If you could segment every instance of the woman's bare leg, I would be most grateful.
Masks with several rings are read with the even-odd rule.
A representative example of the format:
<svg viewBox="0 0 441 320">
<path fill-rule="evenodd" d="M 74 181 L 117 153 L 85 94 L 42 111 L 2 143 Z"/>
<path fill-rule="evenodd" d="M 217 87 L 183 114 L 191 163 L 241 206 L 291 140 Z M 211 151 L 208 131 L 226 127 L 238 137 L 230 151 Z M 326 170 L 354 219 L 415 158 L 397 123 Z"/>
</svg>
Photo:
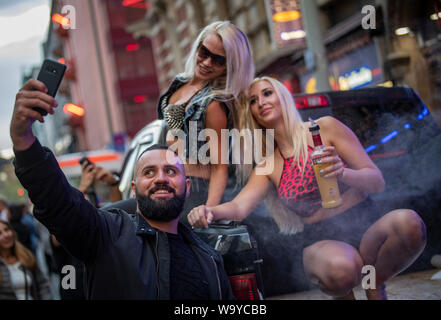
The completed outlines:
<svg viewBox="0 0 441 320">
<path fill-rule="evenodd" d="M 366 290 L 367 299 L 387 299 L 384 287 L 384 282 L 404 270 L 414 262 L 424 249 L 426 242 L 426 230 L 424 222 L 421 219 L 414 211 L 405 209 L 400 209 L 391 211 L 377 221 L 367 230 L 362 239 L 360 245 L 360 254 L 365 265 L 371 265 L 375 267 L 376 283 L 375 289 L 370 289 Z"/>
<path fill-rule="evenodd" d="M 315 282 L 323 292 L 336 298 L 355 298 L 352 290 L 361 282 L 361 271 L 363 262 L 357 250 L 353 247 L 343 242 L 331 240 L 322 240 L 304 249 L 303 254 L 303 261 L 305 272 L 314 284 Z"/>
</svg>

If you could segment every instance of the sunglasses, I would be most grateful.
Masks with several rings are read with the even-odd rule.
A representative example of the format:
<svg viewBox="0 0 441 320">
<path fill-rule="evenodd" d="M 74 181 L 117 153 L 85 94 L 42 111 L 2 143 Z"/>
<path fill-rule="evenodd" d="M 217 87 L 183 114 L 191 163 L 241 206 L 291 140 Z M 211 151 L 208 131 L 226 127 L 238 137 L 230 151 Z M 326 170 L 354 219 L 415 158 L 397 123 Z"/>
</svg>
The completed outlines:
<svg viewBox="0 0 441 320">
<path fill-rule="evenodd" d="M 224 66 L 226 63 L 226 57 L 219 55 L 215 54 L 210 51 L 203 45 L 201 45 L 198 50 L 198 55 L 200 58 L 204 60 L 210 57 L 211 61 L 215 66 L 220 67 Z"/>
</svg>

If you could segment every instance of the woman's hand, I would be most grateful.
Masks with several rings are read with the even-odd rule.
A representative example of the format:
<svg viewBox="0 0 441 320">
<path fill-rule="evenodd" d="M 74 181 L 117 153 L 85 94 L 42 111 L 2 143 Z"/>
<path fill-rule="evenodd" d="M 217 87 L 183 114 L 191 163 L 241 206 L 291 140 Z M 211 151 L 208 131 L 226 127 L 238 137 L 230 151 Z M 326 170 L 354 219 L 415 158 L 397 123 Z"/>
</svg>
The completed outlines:
<svg viewBox="0 0 441 320">
<path fill-rule="evenodd" d="M 323 159 L 323 164 L 327 161 L 331 162 L 330 168 L 323 169 L 323 176 L 336 176 L 340 182 L 366 193 L 376 193 L 384 191 L 385 183 L 381 172 L 366 152 L 355 134 L 341 122 L 329 116 L 318 119 L 321 130 L 322 140 L 326 146 L 334 146 L 325 148 L 328 152 L 328 156 Z M 343 165 L 337 157 L 344 159 L 345 167 Z M 338 155 L 334 152 L 338 149 Z"/>
<path fill-rule="evenodd" d="M 338 155 L 334 146 L 326 146 L 324 149 L 325 156 L 318 160 L 320 164 L 331 164 L 318 172 L 325 178 L 337 177 L 338 181 L 342 179 L 344 175 L 344 165 L 341 159 Z"/>
<path fill-rule="evenodd" d="M 201 205 L 192 209 L 188 215 L 187 218 L 190 224 L 193 228 L 208 228 L 211 223 L 213 220 L 214 216 L 212 212 L 211 207 L 206 207 L 205 205 Z"/>
</svg>

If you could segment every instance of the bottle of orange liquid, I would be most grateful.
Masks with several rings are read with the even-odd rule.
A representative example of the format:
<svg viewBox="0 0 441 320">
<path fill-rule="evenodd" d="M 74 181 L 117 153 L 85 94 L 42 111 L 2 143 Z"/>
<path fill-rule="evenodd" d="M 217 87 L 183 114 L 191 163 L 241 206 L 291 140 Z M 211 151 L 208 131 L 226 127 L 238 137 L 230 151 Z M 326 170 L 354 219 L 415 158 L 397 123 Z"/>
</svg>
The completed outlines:
<svg viewBox="0 0 441 320">
<path fill-rule="evenodd" d="M 319 159 L 325 156 L 324 149 L 320 134 L 320 127 L 314 120 L 310 119 L 311 125 L 308 130 L 311 132 L 314 145 L 314 149 L 311 155 L 313 166 L 313 168 L 318 185 L 320 193 L 322 200 L 322 208 L 333 208 L 342 205 L 342 200 L 339 189 L 337 179 L 337 177 L 325 178 L 318 172 L 332 164 L 324 164 L 320 163 Z"/>
</svg>

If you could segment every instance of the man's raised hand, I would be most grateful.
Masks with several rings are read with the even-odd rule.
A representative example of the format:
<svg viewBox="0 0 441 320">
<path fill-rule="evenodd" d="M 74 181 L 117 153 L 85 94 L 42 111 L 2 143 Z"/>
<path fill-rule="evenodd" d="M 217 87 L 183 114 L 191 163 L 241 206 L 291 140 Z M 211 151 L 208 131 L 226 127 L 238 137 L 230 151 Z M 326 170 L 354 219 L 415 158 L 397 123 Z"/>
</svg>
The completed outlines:
<svg viewBox="0 0 441 320">
<path fill-rule="evenodd" d="M 47 89 L 44 83 L 34 79 L 29 79 L 24 85 L 17 94 L 13 113 L 10 126 L 10 134 L 13 144 L 15 150 L 24 150 L 30 147 L 34 141 L 35 138 L 32 132 L 32 123 L 37 120 L 43 123 L 45 118 L 37 111 L 34 110 L 33 107 L 39 107 L 47 111 L 48 113 L 53 114 L 54 112 L 53 108 L 57 106 L 57 103 L 54 98 L 47 94 Z"/>
</svg>

